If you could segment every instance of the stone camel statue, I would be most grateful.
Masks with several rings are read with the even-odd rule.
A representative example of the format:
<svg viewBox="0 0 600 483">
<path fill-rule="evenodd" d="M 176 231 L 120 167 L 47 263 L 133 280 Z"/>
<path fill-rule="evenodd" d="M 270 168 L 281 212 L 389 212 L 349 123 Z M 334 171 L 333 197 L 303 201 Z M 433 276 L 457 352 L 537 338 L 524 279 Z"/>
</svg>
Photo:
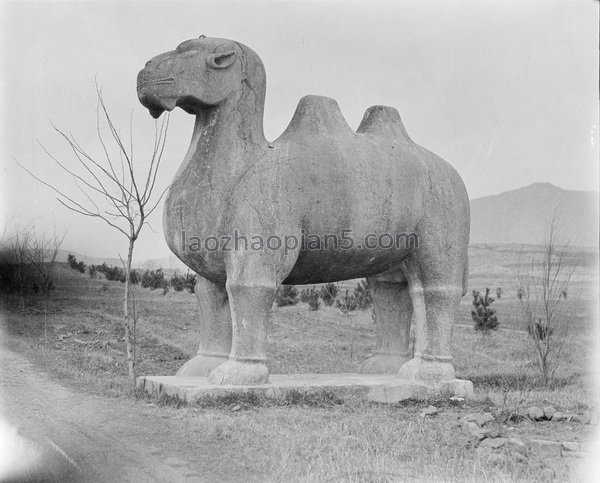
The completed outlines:
<svg viewBox="0 0 600 483">
<path fill-rule="evenodd" d="M 208 376 L 212 384 L 259 384 L 268 382 L 266 342 L 269 315 L 278 287 L 283 284 L 313 284 L 366 277 L 371 285 L 379 347 L 377 353 L 363 363 L 361 373 L 397 373 L 400 378 L 437 383 L 455 378 L 451 354 L 452 325 L 460 299 L 466 293 L 468 244 L 470 224 L 469 201 L 463 181 L 450 164 L 411 141 L 396 109 L 384 106 L 370 106 L 356 132 L 349 127 L 334 99 L 317 96 L 302 97 L 287 130 L 275 141 L 267 142 L 262 129 L 266 81 L 264 66 L 255 52 L 237 41 L 202 37 L 182 42 L 175 50 L 153 57 L 138 75 L 137 96 L 155 119 L 178 106 L 196 118 L 191 143 L 166 197 L 163 223 L 167 244 L 179 259 L 199 275 L 195 291 L 200 310 L 198 354 L 180 369 L 178 376 Z M 418 248 L 412 243 L 390 247 L 389 241 L 399 233 L 418 237 Z M 415 324 L 416 341 L 414 359 L 409 348 L 410 321 Z M 315 238 L 329 236 L 330 244 L 318 243 Z"/>
</svg>

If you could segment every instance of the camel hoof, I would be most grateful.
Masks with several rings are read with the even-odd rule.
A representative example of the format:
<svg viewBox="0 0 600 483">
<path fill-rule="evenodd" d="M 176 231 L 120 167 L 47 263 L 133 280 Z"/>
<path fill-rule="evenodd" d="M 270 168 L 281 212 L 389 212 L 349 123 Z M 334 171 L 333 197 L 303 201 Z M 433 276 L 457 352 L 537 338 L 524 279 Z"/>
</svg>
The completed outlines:
<svg viewBox="0 0 600 483">
<path fill-rule="evenodd" d="M 255 385 L 268 383 L 269 370 L 265 363 L 243 362 L 233 360 L 229 360 L 213 370 L 209 377 L 209 383 L 219 385 Z"/>
<path fill-rule="evenodd" d="M 228 355 L 218 356 L 210 356 L 198 355 L 188 361 L 177 371 L 176 376 L 189 377 L 208 377 L 213 370 L 228 360 Z"/>
<path fill-rule="evenodd" d="M 359 368 L 359 372 L 365 374 L 396 374 L 399 370 L 401 366 L 411 359 L 411 356 L 407 354 L 375 354 L 364 361 Z"/>
</svg>

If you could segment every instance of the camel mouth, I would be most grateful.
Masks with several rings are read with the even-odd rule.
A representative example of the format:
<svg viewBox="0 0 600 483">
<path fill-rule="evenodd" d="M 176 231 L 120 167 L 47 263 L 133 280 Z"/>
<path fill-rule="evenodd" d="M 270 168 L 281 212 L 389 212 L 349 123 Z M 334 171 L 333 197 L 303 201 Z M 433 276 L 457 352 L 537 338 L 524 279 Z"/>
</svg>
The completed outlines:
<svg viewBox="0 0 600 483">
<path fill-rule="evenodd" d="M 152 117 L 155 119 L 159 118 L 163 112 L 167 111 L 169 112 L 173 110 L 176 106 L 176 101 L 173 99 L 163 99 L 159 98 L 151 94 L 147 94 L 139 97 L 141 102 L 143 106 L 147 108 Z"/>
<path fill-rule="evenodd" d="M 175 79 L 172 77 L 166 77 L 168 78 L 163 78 L 159 79 L 144 81 L 137 85 L 137 90 L 139 90 L 146 87 L 154 85 L 166 84 L 170 84 L 175 82 Z"/>
</svg>

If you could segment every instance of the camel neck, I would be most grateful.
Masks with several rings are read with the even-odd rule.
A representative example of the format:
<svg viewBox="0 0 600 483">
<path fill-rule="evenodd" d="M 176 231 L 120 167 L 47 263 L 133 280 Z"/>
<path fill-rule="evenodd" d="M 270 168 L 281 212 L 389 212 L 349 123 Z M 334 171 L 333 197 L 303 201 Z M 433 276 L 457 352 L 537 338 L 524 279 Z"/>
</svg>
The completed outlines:
<svg viewBox="0 0 600 483">
<path fill-rule="evenodd" d="M 257 100 L 250 102 L 243 98 L 228 100 L 218 106 L 200 111 L 196 117 L 191 149 L 195 149 L 196 153 L 201 152 L 207 155 L 215 154 L 221 157 L 226 153 L 247 152 L 249 146 L 264 147 L 267 143 L 264 136 L 263 125 L 263 104 Z"/>
</svg>

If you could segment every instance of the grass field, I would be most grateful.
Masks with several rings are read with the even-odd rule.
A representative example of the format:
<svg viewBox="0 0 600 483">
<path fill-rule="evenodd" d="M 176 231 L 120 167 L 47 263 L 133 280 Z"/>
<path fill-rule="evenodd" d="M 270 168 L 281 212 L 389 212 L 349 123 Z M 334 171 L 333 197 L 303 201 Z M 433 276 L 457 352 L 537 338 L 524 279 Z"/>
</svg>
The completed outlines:
<svg viewBox="0 0 600 483">
<path fill-rule="evenodd" d="M 502 432 L 524 440 L 538 438 L 559 441 L 586 441 L 594 427 L 574 422 L 557 423 L 522 420 L 507 423 L 502 415 L 519 412 L 534 404 L 551 405 L 565 412 L 580 413 L 597 408 L 597 393 L 591 379 L 598 360 L 597 264 L 588 253 L 577 254 L 571 262 L 578 265 L 568 294 L 573 314 L 565 358 L 552 387 L 546 389 L 536 370 L 518 309 L 517 276 L 521 262 L 529 254 L 506 247 L 471 247 L 469 294 L 463 299 L 454 331 L 454 353 L 457 376 L 475 382 L 475 399 L 459 406 L 441 400 L 432 402 L 442 410 L 435 418 L 421 418 L 418 413 L 433 401 L 423 401 L 400 405 L 380 405 L 357 400 L 333 401 L 326 399 L 292 401 L 286 406 L 259 400 L 179 407 L 164 401 L 151 401 L 158 411 L 173 419 L 177 439 L 201 438 L 221 442 L 224 451 L 239 452 L 247 463 L 249 475 L 272 481 L 399 481 L 411 480 L 508 481 L 578 481 L 577 459 L 532 456 L 517 459 L 507 451 L 493 457 L 477 450 L 472 440 L 456 425 L 459 417 L 471 412 L 490 411 L 502 422 Z M 57 285 L 45 315 L 40 299 L 4 300 L 3 329 L 13 347 L 26 355 L 56 379 L 85 391 L 112 397 L 138 399 L 140 405 L 149 403 L 149 399 L 128 388 L 121 317 L 123 284 L 91 279 L 64 266 L 59 267 Z M 355 372 L 362 361 L 375 351 L 375 333 L 370 311 L 356 311 L 347 316 L 328 306 L 311 312 L 305 304 L 274 309 L 269 340 L 271 373 L 316 373 Z M 195 320 L 197 313 L 194 296 L 186 292 L 163 292 L 138 288 L 138 374 L 171 375 L 196 352 Z M 482 290 L 502 286 L 502 298 L 495 302 L 501 329 L 485 338 L 474 332 L 470 315 L 472 289 Z"/>
</svg>

